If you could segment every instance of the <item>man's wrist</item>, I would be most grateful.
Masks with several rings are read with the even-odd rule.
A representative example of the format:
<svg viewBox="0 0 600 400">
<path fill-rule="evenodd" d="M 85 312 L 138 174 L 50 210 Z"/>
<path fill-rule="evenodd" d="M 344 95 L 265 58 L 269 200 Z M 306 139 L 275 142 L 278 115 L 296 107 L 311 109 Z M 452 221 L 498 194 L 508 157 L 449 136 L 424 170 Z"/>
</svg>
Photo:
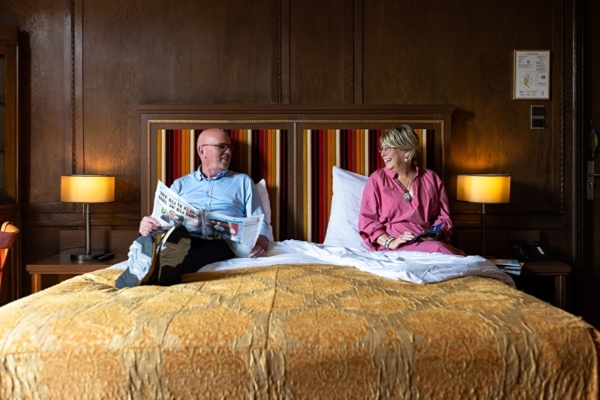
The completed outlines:
<svg viewBox="0 0 600 400">
<path fill-rule="evenodd" d="M 260 235 L 259 236 L 257 240 L 257 244 L 263 248 L 266 253 L 267 250 L 269 241 L 267 237 Z"/>
</svg>

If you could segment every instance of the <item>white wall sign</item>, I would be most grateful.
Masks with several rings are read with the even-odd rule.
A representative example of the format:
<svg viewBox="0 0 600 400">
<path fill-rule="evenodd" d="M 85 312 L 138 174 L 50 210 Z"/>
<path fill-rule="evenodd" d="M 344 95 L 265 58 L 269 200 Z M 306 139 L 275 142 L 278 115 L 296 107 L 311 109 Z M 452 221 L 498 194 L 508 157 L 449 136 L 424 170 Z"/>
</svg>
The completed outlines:
<svg viewBox="0 0 600 400">
<path fill-rule="evenodd" d="M 550 99 L 550 51 L 521 51 L 519 50 L 514 52 L 514 86 L 513 99 Z"/>
</svg>

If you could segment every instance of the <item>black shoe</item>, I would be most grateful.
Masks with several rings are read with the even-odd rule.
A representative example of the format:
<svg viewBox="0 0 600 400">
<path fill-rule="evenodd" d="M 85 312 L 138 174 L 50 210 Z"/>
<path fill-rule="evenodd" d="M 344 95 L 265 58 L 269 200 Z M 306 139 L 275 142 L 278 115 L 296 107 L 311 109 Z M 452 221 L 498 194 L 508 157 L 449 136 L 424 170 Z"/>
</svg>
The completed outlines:
<svg viewBox="0 0 600 400">
<path fill-rule="evenodd" d="M 191 238 L 189 232 L 182 224 L 178 224 L 169 230 L 164 236 L 158 250 L 158 269 L 157 284 L 163 286 L 169 286 L 181 283 L 181 263 L 187 254 L 191 246 Z"/>
<path fill-rule="evenodd" d="M 157 255 L 163 240 L 167 232 L 159 230 L 153 232 L 149 235 L 141 237 L 135 240 L 148 244 L 152 243 L 146 246 L 147 248 L 143 254 L 150 257 L 150 262 L 145 259 L 141 259 L 144 261 L 144 265 L 148 265 L 146 272 L 137 284 L 138 286 L 145 285 L 157 285 L 158 267 L 158 255 Z M 132 258 L 132 252 L 130 251 L 129 257 L 130 263 Z M 141 265 L 141 262 L 137 263 Z"/>
</svg>

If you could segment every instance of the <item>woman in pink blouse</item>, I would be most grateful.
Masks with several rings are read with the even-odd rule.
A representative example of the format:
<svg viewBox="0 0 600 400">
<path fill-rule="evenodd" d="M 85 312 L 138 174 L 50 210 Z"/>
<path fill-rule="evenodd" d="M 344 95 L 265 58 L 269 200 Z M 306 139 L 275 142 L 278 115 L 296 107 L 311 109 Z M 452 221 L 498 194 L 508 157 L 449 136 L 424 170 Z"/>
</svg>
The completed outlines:
<svg viewBox="0 0 600 400">
<path fill-rule="evenodd" d="M 444 186 L 438 175 L 433 171 L 413 165 L 419 150 L 419 138 L 407 124 L 399 127 L 390 129 L 383 134 L 380 140 L 380 153 L 386 166 L 376 171 L 370 176 L 363 193 L 359 219 L 359 231 L 365 243 L 373 250 L 403 250 L 465 255 L 465 253 L 449 244 L 453 226 L 450 216 L 448 200 Z M 441 228 L 437 236 L 420 238 L 417 242 L 410 243 L 418 233 L 425 231 L 441 223 Z"/>
</svg>

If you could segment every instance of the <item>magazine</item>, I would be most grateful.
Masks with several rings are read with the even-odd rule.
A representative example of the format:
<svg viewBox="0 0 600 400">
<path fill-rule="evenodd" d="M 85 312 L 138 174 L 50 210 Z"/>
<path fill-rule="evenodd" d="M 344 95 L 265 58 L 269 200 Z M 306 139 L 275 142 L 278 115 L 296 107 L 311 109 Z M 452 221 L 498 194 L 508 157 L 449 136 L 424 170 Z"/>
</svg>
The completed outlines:
<svg viewBox="0 0 600 400">
<path fill-rule="evenodd" d="M 523 263 L 518 261 L 517 259 L 509 259 L 493 258 L 488 259 L 495 264 L 500 267 L 516 269 L 520 269 L 523 264 Z"/>
<path fill-rule="evenodd" d="M 505 272 L 516 275 L 520 275 L 522 267 L 524 263 L 519 261 L 515 259 L 490 258 L 489 260 L 495 264 L 499 268 Z"/>
<path fill-rule="evenodd" d="M 190 235 L 210 240 L 215 239 L 224 239 L 238 257 L 247 257 L 252 250 L 258 238 L 265 214 L 249 217 L 233 217 L 206 211 L 202 208 L 197 208 L 193 206 L 161 182 L 158 181 L 155 197 L 153 211 L 151 216 L 159 221 L 164 230 L 168 230 L 176 224 L 183 224 L 190 233 Z"/>
</svg>

